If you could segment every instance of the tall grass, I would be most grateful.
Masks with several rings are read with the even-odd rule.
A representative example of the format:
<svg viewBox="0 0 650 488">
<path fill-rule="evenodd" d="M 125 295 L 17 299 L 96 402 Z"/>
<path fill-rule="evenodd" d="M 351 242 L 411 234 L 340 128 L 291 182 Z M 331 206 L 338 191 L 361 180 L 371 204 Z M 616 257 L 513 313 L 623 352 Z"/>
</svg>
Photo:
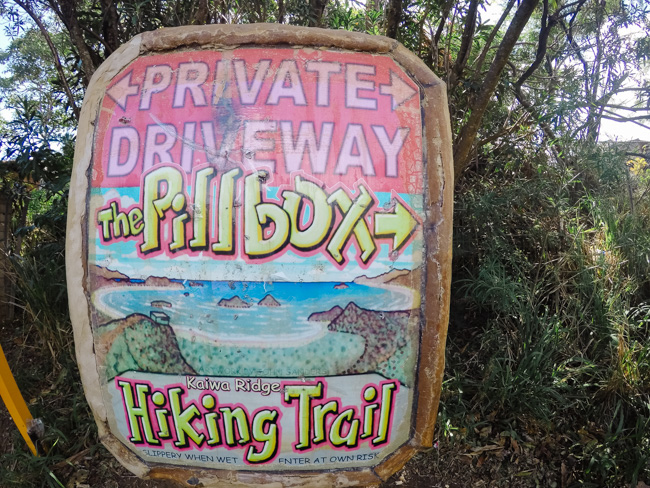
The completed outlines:
<svg viewBox="0 0 650 488">
<path fill-rule="evenodd" d="M 561 432 L 572 441 L 569 451 L 576 461 L 573 473 L 575 486 L 633 486 L 650 474 L 650 336 L 650 204 L 647 194 L 650 178 L 643 173 L 630 173 L 621 155 L 592 149 L 567 170 L 543 166 L 525 176 L 519 171 L 507 171 L 496 162 L 481 178 L 467 179 L 457 195 L 454 236 L 455 247 L 452 293 L 452 307 L 447 354 L 448 374 L 442 397 L 440 434 L 444 436 L 456 429 L 471 437 L 476 419 L 489 418 L 509 429 L 513 420 L 546 432 Z M 593 442 L 584 443 L 585 434 L 593 437 Z"/>
<path fill-rule="evenodd" d="M 24 448 L 24 443 L 15 429 L 11 450 L 0 449 L 0 486 L 62 488 L 68 474 L 75 468 L 65 459 L 98 445 L 95 426 L 84 396 L 74 355 L 71 324 L 69 320 L 64 255 L 65 202 L 57 202 L 39 205 L 39 213 L 30 211 L 29 224 L 21 250 L 15 249 L 4 262 L 4 272 L 10 276 L 15 289 L 16 320 L 10 326 L 14 332 L 13 342 L 9 348 L 4 348 L 21 392 L 33 417 L 41 419 L 45 427 L 44 437 L 39 440 L 40 457 L 34 457 Z"/>
</svg>

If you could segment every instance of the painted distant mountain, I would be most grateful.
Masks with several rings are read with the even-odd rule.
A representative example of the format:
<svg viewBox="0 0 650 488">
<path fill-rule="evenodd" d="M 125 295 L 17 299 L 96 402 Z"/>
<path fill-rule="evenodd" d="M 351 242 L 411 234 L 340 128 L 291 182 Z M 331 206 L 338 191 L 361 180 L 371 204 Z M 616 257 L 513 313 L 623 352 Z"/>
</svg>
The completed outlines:
<svg viewBox="0 0 650 488">
<path fill-rule="evenodd" d="M 90 268 L 90 277 L 92 281 L 93 288 L 97 288 L 105 286 L 141 286 L 162 287 L 176 289 L 185 289 L 181 283 L 173 281 L 166 277 L 151 276 L 147 277 L 144 283 L 140 282 L 133 282 L 131 278 L 123 273 L 96 265 Z"/>
<path fill-rule="evenodd" d="M 328 325 L 328 330 L 335 332 L 342 332 L 360 335 L 365 339 L 366 344 L 364 353 L 346 374 L 361 373 L 377 370 L 379 364 L 393 356 L 397 350 L 405 346 L 407 339 L 407 330 L 410 312 L 406 311 L 376 311 L 368 310 L 358 307 L 354 302 L 350 302 L 346 308 Z"/>
<path fill-rule="evenodd" d="M 389 272 L 370 278 L 364 275 L 358 277 L 353 280 L 354 283 L 368 286 L 388 284 L 389 285 L 397 285 L 419 290 L 422 283 L 422 268 L 417 268 L 413 270 L 401 269 L 395 269 Z"/>
<path fill-rule="evenodd" d="M 411 271 L 404 269 L 395 269 L 390 271 L 372 278 L 368 278 L 367 276 L 363 275 L 358 277 L 353 280 L 354 283 L 359 284 L 365 285 L 380 284 L 385 284 L 390 282 L 398 278 L 409 274 Z"/>
<path fill-rule="evenodd" d="M 95 270 L 94 274 L 99 277 L 111 280 L 115 280 L 117 279 L 126 281 L 130 281 L 130 278 L 126 275 L 118 271 L 111 270 L 100 266 L 95 266 Z"/>
<path fill-rule="evenodd" d="M 340 283 L 336 285 L 335 284 L 334 289 L 347 289 L 350 287 L 346 284 L 344 283 Z"/>
<path fill-rule="evenodd" d="M 280 307 L 281 305 L 272 295 L 268 294 L 263 298 L 263 299 L 258 302 L 258 306 L 275 307 Z"/>
<path fill-rule="evenodd" d="M 157 308 L 170 308 L 172 307 L 172 303 L 164 300 L 155 300 L 151 302 L 151 306 Z"/>
<path fill-rule="evenodd" d="M 129 283 L 130 279 L 128 276 L 118 271 L 111 270 L 100 266 L 94 266 L 89 268 L 90 270 L 90 278 L 92 281 L 93 288 L 97 288 L 105 286 L 111 286 L 120 283 Z"/>
<path fill-rule="evenodd" d="M 105 326 L 111 330 L 100 338 L 102 345 L 97 352 L 108 349 L 103 362 L 106 366 L 106 375 L 107 381 L 126 371 L 140 371 L 169 374 L 195 374 L 194 370 L 186 362 L 179 349 L 177 339 L 171 326 L 157 324 L 149 318 L 140 314 L 133 314 L 125 318 L 113 321 Z"/>
<path fill-rule="evenodd" d="M 229 308 L 249 308 L 251 305 L 237 296 L 227 299 L 223 298 L 218 302 L 218 306 Z"/>
<path fill-rule="evenodd" d="M 321 312 L 317 312 L 313 313 L 308 317 L 308 321 L 330 322 L 337 318 L 344 310 L 338 305 L 327 311 Z"/>
<path fill-rule="evenodd" d="M 150 276 L 145 279 L 144 286 L 165 287 L 177 289 L 184 289 L 184 286 L 180 283 L 171 281 L 169 278 L 165 277 Z"/>
</svg>

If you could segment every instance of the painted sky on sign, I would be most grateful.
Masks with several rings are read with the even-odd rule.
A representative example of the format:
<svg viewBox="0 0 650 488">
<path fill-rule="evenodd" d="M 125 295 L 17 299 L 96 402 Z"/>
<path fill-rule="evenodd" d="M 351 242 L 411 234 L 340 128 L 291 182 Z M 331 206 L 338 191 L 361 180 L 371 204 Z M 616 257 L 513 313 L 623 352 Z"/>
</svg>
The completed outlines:
<svg viewBox="0 0 650 488">
<path fill-rule="evenodd" d="M 358 252 L 356 243 L 352 244 L 348 254 L 349 262 L 342 270 L 332 267 L 328 259 L 321 254 L 306 257 L 297 255 L 290 251 L 263 266 L 251 266 L 241 258 L 225 261 L 218 261 L 211 258 L 209 252 L 202 252 L 195 256 L 187 255 L 170 256 L 163 254 L 144 260 L 139 257 L 137 247 L 142 240 L 123 240 L 106 245 L 102 244 L 98 226 L 95 230 L 95 245 L 91 247 L 89 258 L 90 263 L 123 273 L 131 278 L 144 279 L 150 276 L 165 276 L 172 279 L 205 280 L 217 281 L 224 280 L 240 280 L 244 268 L 248 281 L 288 281 L 293 282 L 302 280 L 332 282 L 336 281 L 348 282 L 361 275 L 373 277 L 395 269 L 412 269 L 418 267 L 422 261 L 421 241 L 415 239 L 397 256 L 391 253 L 390 244 L 386 242 L 379 243 L 379 249 L 370 269 L 361 268 L 356 259 Z M 104 203 L 118 198 L 126 205 L 136 204 L 139 194 L 140 188 L 121 188 L 105 190 L 94 189 L 91 194 L 101 197 Z M 418 213 L 422 214 L 422 196 L 399 194 L 401 198 Z M 376 194 L 379 207 L 391 201 L 391 193 L 381 192 Z M 310 270 L 308 278 L 304 275 L 306 270 Z"/>
</svg>

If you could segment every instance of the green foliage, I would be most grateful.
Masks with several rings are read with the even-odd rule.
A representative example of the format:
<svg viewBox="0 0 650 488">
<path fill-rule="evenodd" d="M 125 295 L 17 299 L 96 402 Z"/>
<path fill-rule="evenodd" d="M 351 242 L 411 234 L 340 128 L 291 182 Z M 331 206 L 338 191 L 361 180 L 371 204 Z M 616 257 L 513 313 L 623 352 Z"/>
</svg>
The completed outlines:
<svg viewBox="0 0 650 488">
<path fill-rule="evenodd" d="M 361 4 L 355 7 L 354 3 L 350 4 L 346 2 L 345 4 L 339 3 L 335 4 L 328 9 L 326 21 L 329 28 L 334 29 L 340 29 L 359 32 L 363 32 L 374 35 L 382 34 L 381 29 L 383 18 L 383 11 L 370 8 L 362 8 Z"/>
<path fill-rule="evenodd" d="M 543 445 L 542 436 L 561 438 L 563 458 L 544 461 L 558 474 L 568 469 L 572 486 L 635 486 L 650 475 L 650 172 L 639 163 L 632 172 L 618 149 L 596 143 L 602 119 L 638 117 L 646 124 L 650 85 L 644 76 L 650 54 L 649 4 L 640 0 L 607 2 L 548 1 L 552 24 L 542 62 L 517 92 L 517 82 L 538 55 L 543 9 L 538 9 L 512 51 L 481 121 L 467 172 L 460 174 L 455 213 L 452 303 L 446 370 L 438 426 L 439 437 L 480 445 L 485 427 L 492 426 L 513 450 L 516 442 Z M 0 189 L 12 195 L 16 212 L 10 264 L 22 316 L 15 335 L 23 341 L 17 350 L 39 350 L 37 365 L 17 358 L 19 384 L 35 415 L 45 420 L 48 455 L 35 459 L 19 449 L 0 458 L 0 480 L 8 486 L 60 487 L 65 478 L 65 459 L 98 443 L 73 358 L 72 335 L 67 309 L 63 247 L 75 125 L 64 88 L 68 84 L 78 105 L 89 73 L 123 42 L 140 33 L 164 27 L 205 23 L 283 22 L 305 26 L 317 20 L 309 1 L 231 0 L 216 2 L 126 0 L 115 3 L 114 21 L 101 3 L 73 2 L 81 38 L 76 39 L 54 10 L 64 2 L 29 3 L 46 26 L 62 63 L 63 81 L 54 66 L 51 49 L 23 11 L 9 1 L 0 0 L 0 12 L 8 21 L 12 42 L 0 55 L 0 100 L 9 120 L 0 122 Z M 486 22 L 483 1 L 473 29 L 467 31 L 471 1 L 403 0 L 397 38 L 448 83 L 452 129 L 457 136 L 469 119 L 509 22 L 493 33 L 494 18 Z M 328 1 L 321 20 L 323 27 L 379 34 L 386 32 L 388 0 L 348 1 Z M 224 348 L 220 356 L 205 354 L 190 358 L 199 373 L 227 372 L 246 351 Z M 267 353 L 282 369 L 296 364 L 290 348 Z M 612 99 L 621 89 L 634 93 L 635 104 L 619 110 Z M 394 378 L 404 366 L 397 358 L 378 367 Z M 464 32 L 472 32 L 465 63 L 460 57 Z M 511 486 L 535 486 L 539 479 L 521 477 Z M 339 344 L 313 344 L 326 353 Z M 114 350 L 114 361 L 128 362 L 124 355 Z M 361 354 L 361 343 L 343 344 Z M 515 2 L 510 18 L 522 2 Z"/>
<path fill-rule="evenodd" d="M 572 441 L 568 449 L 576 463 L 574 475 L 583 486 L 632 486 L 650 474 L 648 447 L 650 440 L 650 406 L 647 401 L 650 390 L 650 325 L 649 251 L 650 247 L 650 202 L 642 197 L 644 176 L 630 173 L 623 156 L 608 148 L 590 148 L 571 170 L 542 167 L 525 175 L 520 171 L 512 171 L 513 164 L 495 161 L 483 178 L 468 180 L 459 191 L 456 212 L 453 297 L 448 348 L 449 377 L 443 388 L 441 435 L 450 435 L 455 431 L 473 432 L 476 418 L 489 418 L 504 428 L 517 418 L 521 430 L 532 424 L 548 433 L 560 431 Z M 631 212 L 630 189 L 635 203 Z"/>
<path fill-rule="evenodd" d="M 41 247 L 31 255 L 23 256 L 11 255 L 10 260 L 13 271 L 10 275 L 17 288 L 19 306 L 23 309 L 30 321 L 35 326 L 40 342 L 51 345 L 53 356 L 59 354 L 64 351 L 68 351 L 72 338 L 68 315 L 67 290 L 65 280 L 65 265 L 62 252 L 51 253 L 51 248 Z"/>
<path fill-rule="evenodd" d="M 13 225 L 14 235 L 13 252 L 17 255 L 22 254 L 22 248 L 31 238 L 33 257 L 45 253 L 62 253 L 65 234 L 68 186 L 70 179 L 74 147 L 74 140 L 69 133 L 69 129 L 59 126 L 44 115 L 38 102 L 24 97 L 18 100 L 19 104 L 15 106 L 14 118 L 0 129 L 2 136 L 0 151 L 6 162 L 0 165 L 0 190 L 9 195 L 14 203 L 14 220 Z"/>
</svg>

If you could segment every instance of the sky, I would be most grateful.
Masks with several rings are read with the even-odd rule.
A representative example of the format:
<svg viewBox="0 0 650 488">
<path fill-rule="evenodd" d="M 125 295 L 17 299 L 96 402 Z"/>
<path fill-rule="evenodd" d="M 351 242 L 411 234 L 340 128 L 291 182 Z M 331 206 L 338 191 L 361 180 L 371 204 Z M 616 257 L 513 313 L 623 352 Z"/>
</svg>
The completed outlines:
<svg viewBox="0 0 650 488">
<path fill-rule="evenodd" d="M 635 140 L 650 141 L 650 129 L 647 129 L 631 122 L 624 123 L 603 119 L 601 124 L 600 141 L 626 141 Z M 504 8 L 504 0 L 494 0 L 481 11 L 481 19 L 485 22 L 492 24 L 496 24 L 502 13 Z M 612 104 L 623 105 L 634 102 L 630 95 L 621 94 L 621 96 L 617 96 L 612 99 Z M 630 80 L 623 88 L 635 87 L 635 82 Z M 633 36 L 633 30 L 625 33 Z M 646 121 L 645 125 L 650 125 L 650 121 Z"/>
</svg>

